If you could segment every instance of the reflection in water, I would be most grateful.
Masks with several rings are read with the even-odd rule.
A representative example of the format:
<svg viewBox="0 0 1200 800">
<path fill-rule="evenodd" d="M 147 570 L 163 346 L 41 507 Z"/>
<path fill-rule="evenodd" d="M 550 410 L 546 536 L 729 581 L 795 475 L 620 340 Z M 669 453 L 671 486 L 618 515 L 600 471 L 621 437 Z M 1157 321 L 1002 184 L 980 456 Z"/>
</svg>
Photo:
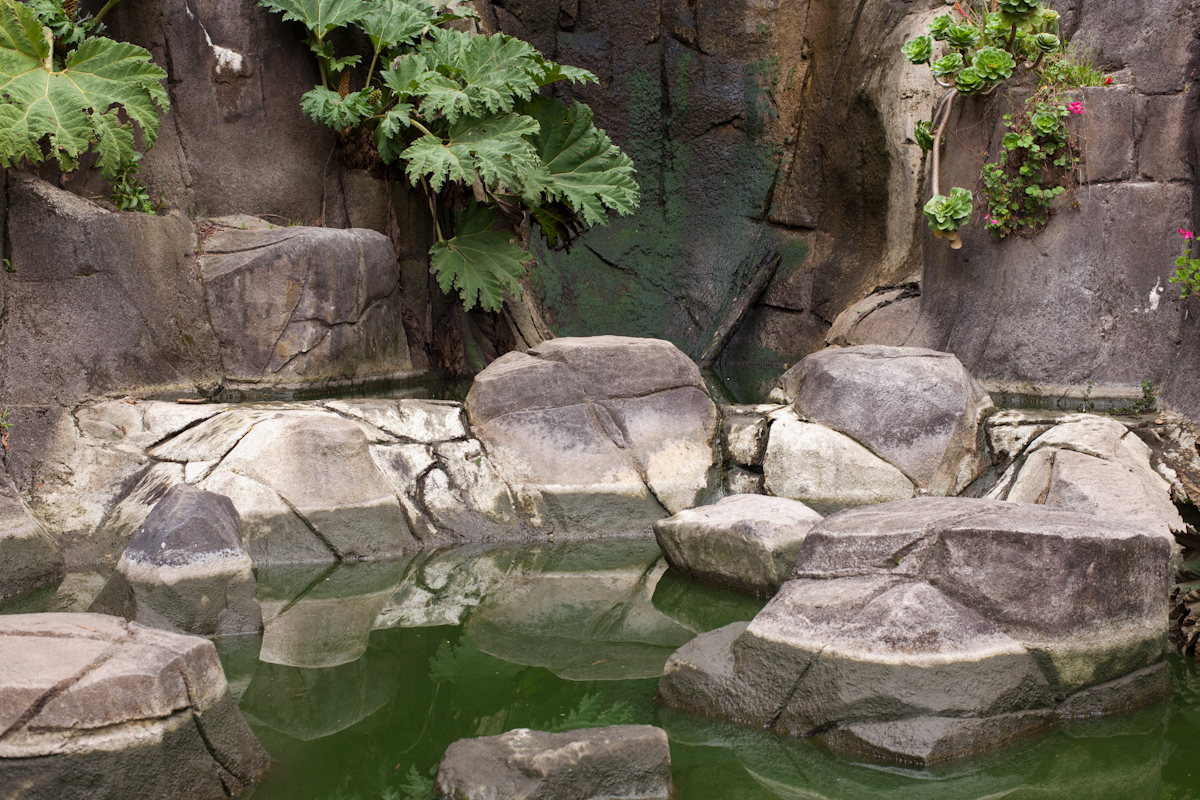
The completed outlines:
<svg viewBox="0 0 1200 800">
<path fill-rule="evenodd" d="M 1130 715 L 1077 723 L 979 758 L 925 770 L 850 761 L 809 741 L 779 736 L 656 706 L 653 702 L 663 658 L 696 633 L 754 616 L 763 602 L 687 581 L 664 571 L 653 542 L 612 541 L 523 548 L 464 548 L 420 555 L 387 578 L 367 568 L 356 581 L 331 575 L 268 575 L 275 619 L 286 619 L 307 598 L 313 611 L 289 621 L 288 652 L 295 661 L 319 662 L 327 653 L 362 656 L 339 666 L 318 668 L 259 662 L 245 639 L 240 652 L 221 643 L 231 688 L 279 766 L 253 793 L 254 800 L 397 800 L 431 797 L 432 775 L 446 747 L 457 738 L 496 734 L 518 727 L 557 729 L 615 723 L 648 723 L 663 726 L 671 738 L 674 776 L 680 800 L 809 799 L 821 800 L 982 800 L 986 798 L 1199 800 L 1200 778 L 1193 753 L 1200 736 L 1200 674 L 1192 661 L 1173 660 L 1174 700 Z M 341 636 L 315 613 L 319 607 L 338 614 L 348 630 Z M 320 602 L 336 595 L 358 607 L 353 613 Z M 382 609 L 368 635 L 362 620 L 375 605 Z M 305 623 L 311 627 L 319 646 L 305 641 Z"/>
</svg>

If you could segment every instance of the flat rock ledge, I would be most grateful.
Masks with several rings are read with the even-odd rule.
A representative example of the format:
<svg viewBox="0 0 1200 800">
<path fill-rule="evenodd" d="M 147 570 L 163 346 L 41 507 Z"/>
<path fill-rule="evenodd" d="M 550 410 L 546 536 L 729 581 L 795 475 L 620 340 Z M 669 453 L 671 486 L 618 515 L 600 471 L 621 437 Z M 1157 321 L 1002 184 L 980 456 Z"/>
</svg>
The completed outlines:
<svg viewBox="0 0 1200 800">
<path fill-rule="evenodd" d="M 270 760 L 233 703 L 214 645 L 206 639 L 160 631 L 102 614 L 46 614 L 0 616 L 0 771 L 5 796 L 33 800 L 92 800 L 96 798 L 205 800 L 236 795 L 266 769 Z"/>
<path fill-rule="evenodd" d="M 670 753 L 666 731 L 650 725 L 621 725 L 557 733 L 518 729 L 500 735 L 460 740 L 450 745 L 440 764 L 435 786 L 438 796 L 450 800 L 508 800 L 515 797 L 536 800 L 665 800 L 675 793 L 670 773 Z"/>
<path fill-rule="evenodd" d="M 1122 520 L 1016 503 L 956 498 L 918 498 L 840 512 L 809 530 L 790 579 L 754 619 L 702 634 L 678 650 L 667 662 L 657 695 L 664 704 L 784 733 L 818 737 L 831 747 L 872 758 L 924 765 L 970 755 L 1072 718 L 1105 714 L 1154 702 L 1170 693 L 1164 656 L 1172 536 Z"/>
</svg>

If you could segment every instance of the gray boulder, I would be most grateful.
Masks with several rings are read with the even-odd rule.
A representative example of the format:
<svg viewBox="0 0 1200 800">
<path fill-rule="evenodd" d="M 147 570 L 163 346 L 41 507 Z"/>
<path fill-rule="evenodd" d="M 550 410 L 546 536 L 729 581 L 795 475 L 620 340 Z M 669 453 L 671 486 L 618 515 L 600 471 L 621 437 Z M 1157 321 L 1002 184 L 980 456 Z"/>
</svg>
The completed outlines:
<svg viewBox="0 0 1200 800">
<path fill-rule="evenodd" d="M 669 705 L 799 735 L 817 735 L 832 747 L 880 758 L 927 763 L 964 756 L 1076 716 L 1101 714 L 1154 701 L 1169 692 L 1164 654 L 1171 537 L 1121 521 L 1027 505 L 955 498 L 921 498 L 842 512 L 818 524 L 808 534 L 790 579 L 751 623 L 736 623 L 695 638 L 670 658 L 659 686 L 659 698 Z"/>
<path fill-rule="evenodd" d="M 181 483 L 173 485 L 155 506 L 119 560 L 116 571 L 88 610 L 122 617 L 155 628 L 206 636 L 234 635 L 260 632 L 263 619 L 256 595 L 256 581 L 251 560 L 242 545 L 239 529 L 239 516 L 230 499 Z"/>
<path fill-rule="evenodd" d="M 502 800 L 519 797 L 534 800 L 647 800 L 670 797 L 675 792 L 670 773 L 670 752 L 666 732 L 650 725 L 619 725 L 558 733 L 517 729 L 501 735 L 460 740 L 450 745 L 439 765 L 436 783 L 437 794 L 449 800 Z"/>
<path fill-rule="evenodd" d="M 764 595 L 772 595 L 790 575 L 806 535 L 811 527 L 822 519 L 820 514 L 798 501 L 754 494 L 742 494 L 725 498 L 713 505 L 690 509 L 654 523 L 655 536 L 670 566 L 690 578 Z"/>
<path fill-rule="evenodd" d="M 65 574 L 65 562 L 59 547 L 25 506 L 8 476 L 0 474 L 0 564 L 4 565 L 0 578 L 0 600 L 11 598 L 61 581 Z"/>
<path fill-rule="evenodd" d="M 0 745 L 0 769 L 6 788 L 20 787 L 20 797 L 35 800 L 82 800 L 99 797 L 150 797 L 183 800 L 236 794 L 263 773 L 270 760 L 240 714 L 229 693 L 216 650 L 208 640 L 156 630 L 99 614 L 31 614 L 0 617 L 0 662 L 6 666 L 0 679 L 0 725 L 7 731 Z"/>
<path fill-rule="evenodd" d="M 823 514 L 831 514 L 846 508 L 910 498 L 916 493 L 913 483 L 904 473 L 847 435 L 818 424 L 802 421 L 792 409 L 787 409 L 773 414 L 763 469 L 765 490 L 769 494 L 802 502 Z"/>
<path fill-rule="evenodd" d="M 936 495 L 956 495 L 981 473 L 986 466 L 977 442 L 982 416 L 993 406 L 989 395 L 953 355 L 932 350 L 868 345 L 820 351 L 807 357 L 780 378 L 780 386 L 800 417 L 846 434 L 898 468 L 919 488 Z"/>
<path fill-rule="evenodd" d="M 552 340 L 524 353 L 508 353 L 478 375 L 465 401 L 468 417 L 502 478 L 516 491 L 520 503 L 547 515 L 566 535 L 643 530 L 654 520 L 696 504 L 715 479 L 713 446 L 717 436 L 717 415 L 696 365 L 670 343 L 657 340 L 603 336 Z"/>
<path fill-rule="evenodd" d="M 412 368 L 401 320 L 396 254 L 387 236 L 364 229 L 340 230 L 296 226 L 265 230 L 221 229 L 206 240 L 199 262 L 212 326 L 220 345 L 221 361 L 227 379 L 237 382 L 276 382 L 342 379 L 407 371 Z"/>
</svg>

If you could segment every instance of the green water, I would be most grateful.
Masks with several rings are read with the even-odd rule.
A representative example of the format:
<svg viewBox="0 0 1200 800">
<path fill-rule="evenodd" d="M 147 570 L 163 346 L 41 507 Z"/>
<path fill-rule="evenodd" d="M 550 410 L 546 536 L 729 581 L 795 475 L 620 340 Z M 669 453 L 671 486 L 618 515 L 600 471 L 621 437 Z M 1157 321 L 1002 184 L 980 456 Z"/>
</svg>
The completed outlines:
<svg viewBox="0 0 1200 800">
<path fill-rule="evenodd" d="M 980 758 L 925 771 L 861 762 L 832 754 L 813 742 L 773 735 L 658 707 L 652 700 L 667 655 L 697 633 L 754 615 L 763 602 L 691 583 L 666 570 L 652 541 L 608 541 L 595 543 L 500 549 L 464 548 L 422 554 L 407 562 L 341 568 L 331 572 L 273 571 L 259 575 L 267 633 L 218 643 L 231 687 L 248 721 L 277 763 L 252 793 L 253 800 L 397 800 L 425 798 L 443 751 L 453 740 L 525 727 L 548 730 L 617 723 L 650 723 L 666 728 L 671 742 L 674 779 L 680 800 L 932 798 L 1127 798 L 1134 800 L 1200 797 L 1200 674 L 1191 660 L 1171 659 L 1174 699 L 1133 714 L 1071 725 Z M 312 666 L 352 657 L 336 666 Z"/>
</svg>

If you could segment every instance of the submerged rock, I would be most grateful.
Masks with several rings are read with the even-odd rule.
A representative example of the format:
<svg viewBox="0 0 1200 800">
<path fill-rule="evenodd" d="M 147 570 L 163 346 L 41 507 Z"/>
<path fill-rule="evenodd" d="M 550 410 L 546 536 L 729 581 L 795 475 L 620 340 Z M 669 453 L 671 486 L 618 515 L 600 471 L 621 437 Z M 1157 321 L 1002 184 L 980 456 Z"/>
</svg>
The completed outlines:
<svg viewBox="0 0 1200 800">
<path fill-rule="evenodd" d="M 207 636 L 259 633 L 262 624 L 252 560 L 243 548 L 239 531 L 239 516 L 230 499 L 181 483 L 172 486 L 156 505 L 119 561 L 116 570 L 89 610 L 119 616 L 155 628 Z"/>
<path fill-rule="evenodd" d="M 7 475 L 0 475 L 0 562 L 3 566 L 0 576 L 0 601 L 60 582 L 65 574 L 65 562 L 60 549 L 25 506 Z"/>
<path fill-rule="evenodd" d="M 691 578 L 748 592 L 770 595 L 789 577 L 808 530 L 823 518 L 817 512 L 798 501 L 752 494 L 742 494 L 726 498 L 713 505 L 683 511 L 671 517 L 654 523 L 655 536 L 670 567 Z"/>
<path fill-rule="evenodd" d="M 451 745 L 440 762 L 436 782 L 437 795 L 452 800 L 504 800 L 517 797 L 532 800 L 649 800 L 670 797 L 674 792 L 670 771 L 670 751 L 665 731 L 649 725 L 619 725 L 558 733 L 517 729 L 501 735 L 459 740 Z"/>
<path fill-rule="evenodd" d="M 1074 716 L 1105 713 L 1157 700 L 1169 692 L 1164 654 L 1171 537 L 1123 521 L 1020 504 L 950 498 L 921 498 L 842 512 L 818 524 L 808 533 L 791 578 L 751 623 L 736 623 L 695 638 L 671 657 L 660 683 L 658 696 L 667 704 L 791 734 L 820 736 L 830 746 L 870 756 L 925 764 L 968 755 Z"/>
<path fill-rule="evenodd" d="M 0 617 L 0 726 L 6 731 L 0 746 L 0 769 L 6 791 L 19 788 L 19 797 L 34 800 L 91 800 L 98 797 L 151 798 L 158 800 L 194 800 L 235 794 L 261 775 L 270 761 L 231 699 L 215 648 L 205 639 L 155 630 L 108 616 L 93 614 L 32 614 Z"/>
</svg>

